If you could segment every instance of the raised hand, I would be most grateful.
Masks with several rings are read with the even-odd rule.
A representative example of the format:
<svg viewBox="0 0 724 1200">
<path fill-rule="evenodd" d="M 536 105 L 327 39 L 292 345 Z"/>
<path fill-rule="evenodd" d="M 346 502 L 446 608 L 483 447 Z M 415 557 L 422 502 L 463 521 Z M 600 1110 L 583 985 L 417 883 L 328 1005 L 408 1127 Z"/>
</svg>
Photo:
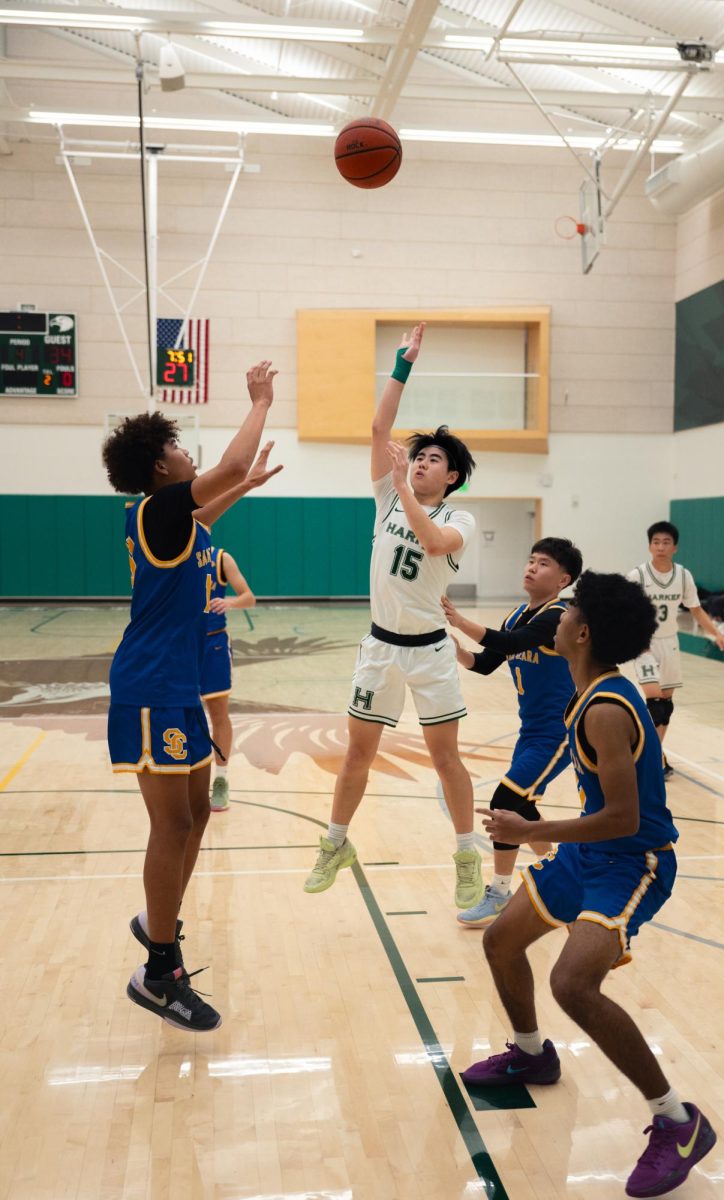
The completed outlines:
<svg viewBox="0 0 724 1200">
<path fill-rule="evenodd" d="M 410 362 L 415 362 L 418 356 L 424 331 L 426 326 L 425 322 L 421 322 L 414 327 L 411 334 L 405 332 L 399 348 L 405 350 L 403 357 Z"/>
<path fill-rule="evenodd" d="M 392 480 L 395 490 L 399 493 L 403 487 L 407 486 L 408 481 L 409 461 L 407 453 L 403 447 L 394 442 L 390 441 L 387 445 L 386 450 L 387 455 L 392 467 Z"/>
<path fill-rule="evenodd" d="M 252 404 L 271 404 L 273 400 L 273 379 L 278 372 L 271 368 L 271 360 L 263 360 L 250 368 L 246 374 L 247 386 Z"/>
<path fill-rule="evenodd" d="M 274 441 L 270 440 L 264 445 L 253 465 L 245 481 L 246 490 L 251 490 L 261 486 L 283 469 L 284 465 L 280 464 L 268 470 L 268 461 L 269 455 L 274 445 Z"/>
</svg>

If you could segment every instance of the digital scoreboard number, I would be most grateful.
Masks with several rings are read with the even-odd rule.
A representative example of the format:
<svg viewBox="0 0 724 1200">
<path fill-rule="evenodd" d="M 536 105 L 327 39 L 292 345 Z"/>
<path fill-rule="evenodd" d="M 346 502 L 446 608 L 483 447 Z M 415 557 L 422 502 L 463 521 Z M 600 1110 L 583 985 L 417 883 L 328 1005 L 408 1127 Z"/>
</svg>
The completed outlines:
<svg viewBox="0 0 724 1200">
<path fill-rule="evenodd" d="M 43 313 L 32 311 L 0 312 L 0 396 L 42 396 L 77 397 L 76 334 L 76 318 L 74 314 L 62 313 Z"/>
<path fill-rule="evenodd" d="M 171 388 L 194 387 L 196 380 L 196 363 L 194 350 L 181 348 L 177 349 L 158 347 L 157 352 L 157 385 Z"/>
</svg>

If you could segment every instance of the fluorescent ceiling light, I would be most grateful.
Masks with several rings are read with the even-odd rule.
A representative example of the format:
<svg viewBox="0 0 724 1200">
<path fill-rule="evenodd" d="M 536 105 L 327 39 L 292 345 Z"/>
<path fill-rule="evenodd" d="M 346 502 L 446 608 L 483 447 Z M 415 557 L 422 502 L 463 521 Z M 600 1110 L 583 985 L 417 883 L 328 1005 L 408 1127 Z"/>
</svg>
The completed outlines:
<svg viewBox="0 0 724 1200">
<path fill-rule="evenodd" d="M 0 8 L 0 24 L 42 25 L 68 27 L 110 28 L 132 30 L 155 23 L 155 19 L 125 14 L 121 8 L 116 14 L 98 14 L 76 13 L 70 6 L 67 10 L 55 11 L 14 8 L 10 9 Z"/>
<path fill-rule="evenodd" d="M 286 121 L 277 122 L 221 120 L 148 116 L 144 123 L 149 130 L 248 133 L 294 136 L 333 137 L 337 131 L 333 124 Z M 520 146 L 559 148 L 565 144 L 562 138 L 554 134 L 535 134 L 466 130 L 403 128 L 398 131 L 403 141 Z M 66 126 L 100 126 L 133 129 L 139 127 L 136 116 L 46 111 L 32 111 L 18 118 L 32 123 Z M 576 149 L 596 149 L 606 141 L 606 134 L 599 135 L 571 135 L 566 141 Z M 672 154 L 682 153 L 684 143 L 678 138 L 657 138 L 653 144 L 653 152 Z M 616 142 L 615 149 L 635 151 L 640 143 L 638 138 L 626 137 Z M 9 114 L 3 112 L 3 120 L 12 119 Z"/>
<path fill-rule="evenodd" d="M 296 24 L 297 25 L 247 23 L 203 20 L 204 31 L 227 36 L 309 41 L 325 41 L 341 43 L 358 40 L 364 37 L 365 31 L 360 28 L 325 27 Z"/>
<path fill-rule="evenodd" d="M 150 116 L 145 118 L 144 125 L 149 129 L 181 131 L 280 134 L 285 135 L 330 137 L 335 133 L 334 125 L 318 123 L 217 120 L 189 118 L 171 118 Z M 31 111 L 27 117 L 30 122 L 66 126 L 99 126 L 121 128 L 138 128 L 137 117 L 106 114 L 91 114 L 45 111 Z"/>
<path fill-rule="evenodd" d="M 531 55 L 565 55 L 578 60 L 601 59 L 625 59 L 681 63 L 681 58 L 675 46 L 595 43 L 597 42 L 558 41 L 543 39 L 504 38 L 500 44 L 500 54 Z"/>
<path fill-rule="evenodd" d="M 458 48 L 479 50 L 482 52 L 487 52 L 493 44 L 493 40 L 490 36 L 476 35 L 452 34 L 446 34 L 443 39 L 447 45 L 454 48 Z"/>
<path fill-rule="evenodd" d="M 561 148 L 565 146 L 564 138 L 551 134 L 522 134 L 479 131 L 456 131 L 444 130 L 403 128 L 398 131 L 402 141 L 415 141 L 474 144 Z M 568 144 L 578 149 L 596 149 L 606 141 L 606 135 L 596 136 L 571 135 L 567 140 Z M 677 154 L 683 152 L 684 146 L 680 139 L 665 138 L 656 140 L 651 148 L 653 152 Z M 615 149 L 636 150 L 640 143 L 636 138 L 625 138 L 616 142 Z"/>
</svg>

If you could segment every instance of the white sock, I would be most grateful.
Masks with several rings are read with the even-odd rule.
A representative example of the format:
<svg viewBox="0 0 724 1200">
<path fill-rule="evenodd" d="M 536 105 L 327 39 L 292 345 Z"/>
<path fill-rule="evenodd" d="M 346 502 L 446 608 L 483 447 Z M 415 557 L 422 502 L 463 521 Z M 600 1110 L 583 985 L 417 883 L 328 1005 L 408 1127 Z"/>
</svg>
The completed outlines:
<svg viewBox="0 0 724 1200">
<path fill-rule="evenodd" d="M 506 895 L 509 891 L 512 880 L 512 875 L 504 875 L 495 873 L 492 878 L 491 884 L 491 888 L 502 895 Z"/>
<path fill-rule="evenodd" d="M 327 837 L 337 848 L 341 847 L 346 837 L 349 825 L 343 825 L 330 823 L 328 827 Z"/>
<path fill-rule="evenodd" d="M 475 850 L 474 837 L 474 831 L 472 830 L 468 833 L 460 834 L 456 834 L 457 851 Z"/>
<path fill-rule="evenodd" d="M 677 1092 L 672 1088 L 662 1096 L 648 1101 L 651 1112 L 655 1116 L 663 1116 L 681 1124 L 688 1123 L 693 1119 L 681 1101 Z"/>
<path fill-rule="evenodd" d="M 538 1030 L 531 1033 L 523 1033 L 513 1032 L 513 1041 L 521 1050 L 530 1055 L 541 1055 L 543 1052 L 543 1044 Z"/>
<path fill-rule="evenodd" d="M 215 778 L 227 779 L 228 765 L 223 765 L 215 764 Z"/>
</svg>

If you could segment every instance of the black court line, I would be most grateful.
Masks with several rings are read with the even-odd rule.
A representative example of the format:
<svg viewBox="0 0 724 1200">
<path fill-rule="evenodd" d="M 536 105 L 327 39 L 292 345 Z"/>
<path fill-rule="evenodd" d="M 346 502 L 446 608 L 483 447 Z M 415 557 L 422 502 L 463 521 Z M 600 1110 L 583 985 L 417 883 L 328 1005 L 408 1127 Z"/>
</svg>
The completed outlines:
<svg viewBox="0 0 724 1200">
<path fill-rule="evenodd" d="M 0 852 L 0 858 L 42 857 L 51 856 L 59 857 L 70 856 L 140 854 L 145 854 L 147 847 L 142 848 L 108 849 L 84 849 L 74 850 L 11 852 Z M 259 845 L 247 846 L 202 846 L 198 849 L 202 852 L 221 852 L 263 850 L 309 849 L 317 849 L 319 844 L 308 844 Z"/>
<path fill-rule="evenodd" d="M 397 911 L 388 911 L 384 914 L 387 916 L 410 915 L 427 915 L 427 910 L 399 910 Z"/>
<path fill-rule="evenodd" d="M 714 948 L 724 950 L 724 943 L 719 942 L 672 927 L 653 920 L 649 924 L 653 927 L 672 934 L 683 937 Z"/>
</svg>

